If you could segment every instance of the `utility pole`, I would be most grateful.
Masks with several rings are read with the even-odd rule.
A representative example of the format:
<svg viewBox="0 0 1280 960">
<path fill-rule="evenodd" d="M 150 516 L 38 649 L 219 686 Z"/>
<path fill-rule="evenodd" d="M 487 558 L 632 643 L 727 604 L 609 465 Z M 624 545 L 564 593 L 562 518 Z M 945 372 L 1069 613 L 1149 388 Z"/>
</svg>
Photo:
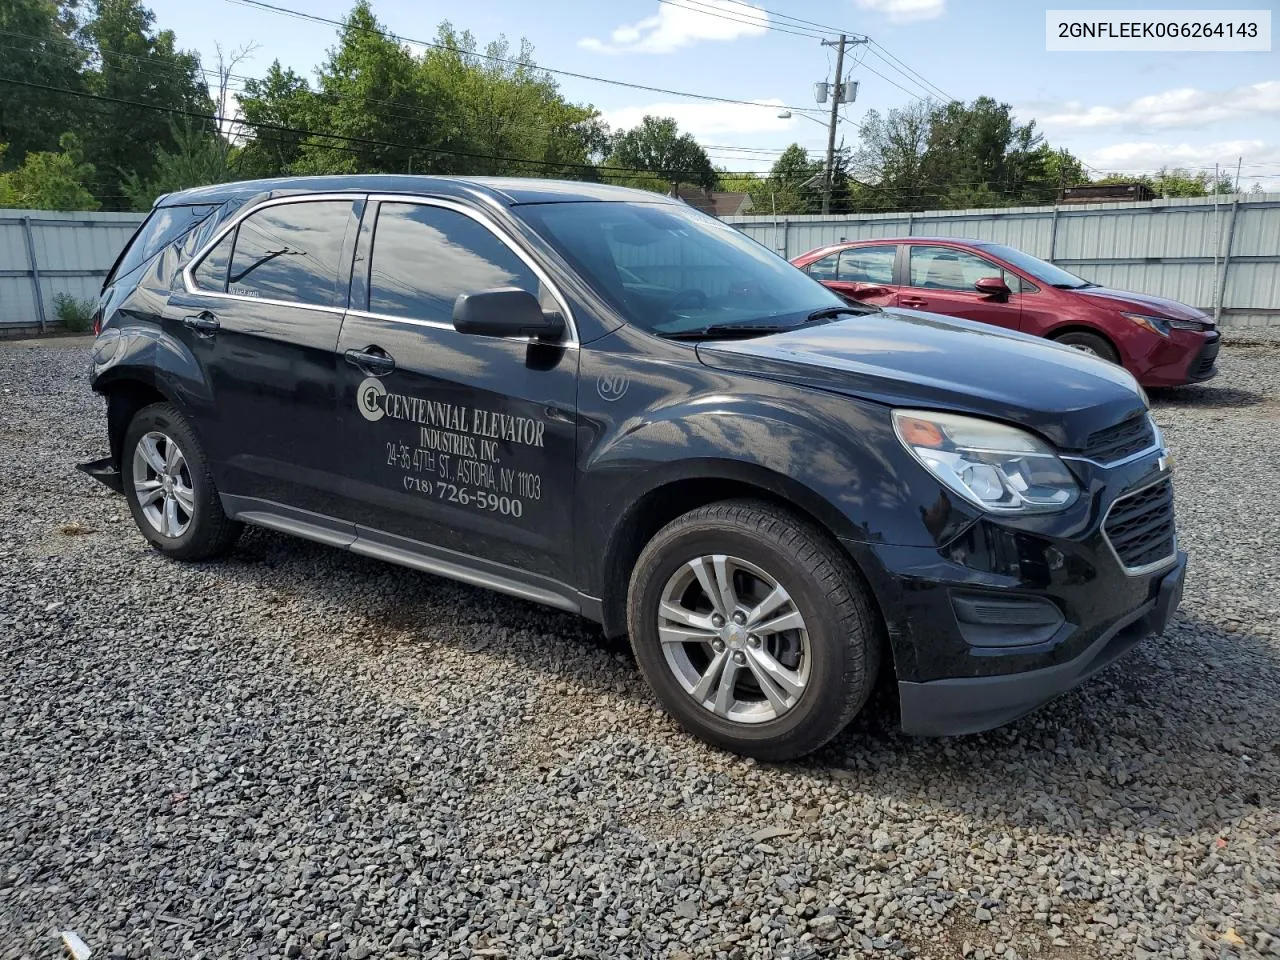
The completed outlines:
<svg viewBox="0 0 1280 960">
<path fill-rule="evenodd" d="M 829 125 L 822 207 L 822 214 L 829 216 L 834 177 L 834 158 L 836 130 L 843 78 L 843 62 L 846 43 L 846 34 L 841 34 L 837 43 L 837 56 L 835 70 L 835 81 L 831 95 L 831 111 Z"/>
<path fill-rule="evenodd" d="M 836 127 L 840 119 L 839 110 L 841 103 L 851 102 L 856 94 L 857 84 L 852 84 L 853 92 L 848 101 L 844 97 L 845 86 L 843 78 L 843 64 L 846 44 L 858 45 L 868 43 L 868 38 L 864 36 L 856 36 L 851 41 L 842 33 L 837 41 L 822 41 L 822 46 L 837 46 L 837 56 L 834 81 L 831 87 L 831 108 L 828 133 L 828 140 L 823 190 L 822 212 L 825 216 L 830 213 L 831 198 L 834 185 L 834 163 Z"/>
</svg>

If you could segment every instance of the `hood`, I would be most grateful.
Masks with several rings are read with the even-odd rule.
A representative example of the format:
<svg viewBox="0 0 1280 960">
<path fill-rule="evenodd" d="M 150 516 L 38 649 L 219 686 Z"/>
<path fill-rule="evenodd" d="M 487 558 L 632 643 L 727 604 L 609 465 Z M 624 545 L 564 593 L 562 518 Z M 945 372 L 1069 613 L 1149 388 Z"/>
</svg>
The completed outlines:
<svg viewBox="0 0 1280 960">
<path fill-rule="evenodd" d="M 1147 406 L 1134 378 L 1120 367 L 1048 341 L 968 321 L 919 312 L 893 309 L 753 339 L 702 342 L 697 348 L 699 359 L 709 367 L 796 383 L 890 405 L 970 413 L 1025 426 L 1045 436 L 1061 449 L 1084 449 L 1091 433 L 1142 413 Z"/>
<path fill-rule="evenodd" d="M 1076 295 L 1110 302 L 1106 306 L 1130 312 L 1141 312 L 1164 318 L 1196 320 L 1212 323 L 1212 318 L 1200 310 L 1177 301 L 1150 295 L 1101 287 L 1090 287 L 1076 290 L 1064 291 Z"/>
</svg>

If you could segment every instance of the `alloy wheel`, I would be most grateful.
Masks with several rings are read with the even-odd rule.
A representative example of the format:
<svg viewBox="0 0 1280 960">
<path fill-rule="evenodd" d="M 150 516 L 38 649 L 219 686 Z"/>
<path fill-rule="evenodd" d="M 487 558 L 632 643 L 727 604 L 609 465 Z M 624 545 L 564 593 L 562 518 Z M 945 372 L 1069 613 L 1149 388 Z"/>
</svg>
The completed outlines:
<svg viewBox="0 0 1280 960">
<path fill-rule="evenodd" d="M 185 533 L 195 515 L 195 496 L 186 458 L 176 442 L 170 436 L 158 431 L 151 431 L 141 436 L 134 450 L 132 462 L 132 479 L 141 513 L 154 530 L 165 537 L 176 539 Z"/>
<path fill-rule="evenodd" d="M 726 720 L 741 723 L 763 723 L 777 719 L 795 707 L 803 695 L 809 679 L 812 656 L 804 619 L 794 599 L 778 580 L 759 567 L 737 557 L 717 554 L 697 557 L 682 565 L 666 582 L 659 601 L 658 632 L 667 665 L 685 692 L 705 709 Z"/>
</svg>

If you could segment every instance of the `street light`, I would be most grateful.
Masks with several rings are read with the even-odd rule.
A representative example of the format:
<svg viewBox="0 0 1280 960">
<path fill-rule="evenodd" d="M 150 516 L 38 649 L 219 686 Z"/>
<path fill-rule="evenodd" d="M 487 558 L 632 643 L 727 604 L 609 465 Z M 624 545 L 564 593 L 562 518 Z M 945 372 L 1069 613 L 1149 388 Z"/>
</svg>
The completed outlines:
<svg viewBox="0 0 1280 960">
<path fill-rule="evenodd" d="M 825 122 L 802 112 L 799 116 L 816 123 L 825 128 L 829 125 Z M 776 115 L 781 119 L 791 119 L 793 115 L 792 111 L 788 110 L 783 110 Z M 843 122 L 844 118 L 840 117 L 837 122 Z"/>
</svg>

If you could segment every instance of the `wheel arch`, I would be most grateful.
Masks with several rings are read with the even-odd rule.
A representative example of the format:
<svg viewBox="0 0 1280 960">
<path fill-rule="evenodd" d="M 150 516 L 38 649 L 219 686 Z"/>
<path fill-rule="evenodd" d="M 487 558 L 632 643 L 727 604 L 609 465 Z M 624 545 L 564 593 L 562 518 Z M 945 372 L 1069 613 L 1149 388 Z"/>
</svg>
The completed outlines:
<svg viewBox="0 0 1280 960">
<path fill-rule="evenodd" d="M 681 515 L 710 503 L 733 499 L 757 499 L 785 508 L 811 523 L 834 542 L 866 583 L 866 579 L 853 556 L 840 544 L 840 535 L 853 533 L 847 518 L 818 494 L 794 480 L 756 464 L 689 461 L 633 499 L 613 527 L 606 543 L 601 579 L 601 624 L 607 636 L 616 637 L 626 634 L 626 606 L 631 570 L 644 547 L 660 529 Z M 879 611 L 874 592 L 868 587 L 868 595 Z"/>
<path fill-rule="evenodd" d="M 1060 337 L 1072 333 L 1086 333 L 1097 337 L 1107 343 L 1118 357 L 1122 358 L 1123 354 L 1114 338 L 1101 328 L 1093 325 L 1076 321 L 1068 321 L 1045 332 L 1044 338 L 1057 342 Z"/>
<path fill-rule="evenodd" d="M 99 379 L 94 385 L 94 390 L 104 396 L 107 402 L 107 424 L 111 458 L 117 468 L 123 469 L 122 452 L 125 435 L 129 425 L 138 411 L 152 404 L 165 402 L 176 403 L 175 399 L 164 387 L 162 383 L 146 369 L 134 369 L 127 371 L 120 371 L 117 375 Z"/>
</svg>

